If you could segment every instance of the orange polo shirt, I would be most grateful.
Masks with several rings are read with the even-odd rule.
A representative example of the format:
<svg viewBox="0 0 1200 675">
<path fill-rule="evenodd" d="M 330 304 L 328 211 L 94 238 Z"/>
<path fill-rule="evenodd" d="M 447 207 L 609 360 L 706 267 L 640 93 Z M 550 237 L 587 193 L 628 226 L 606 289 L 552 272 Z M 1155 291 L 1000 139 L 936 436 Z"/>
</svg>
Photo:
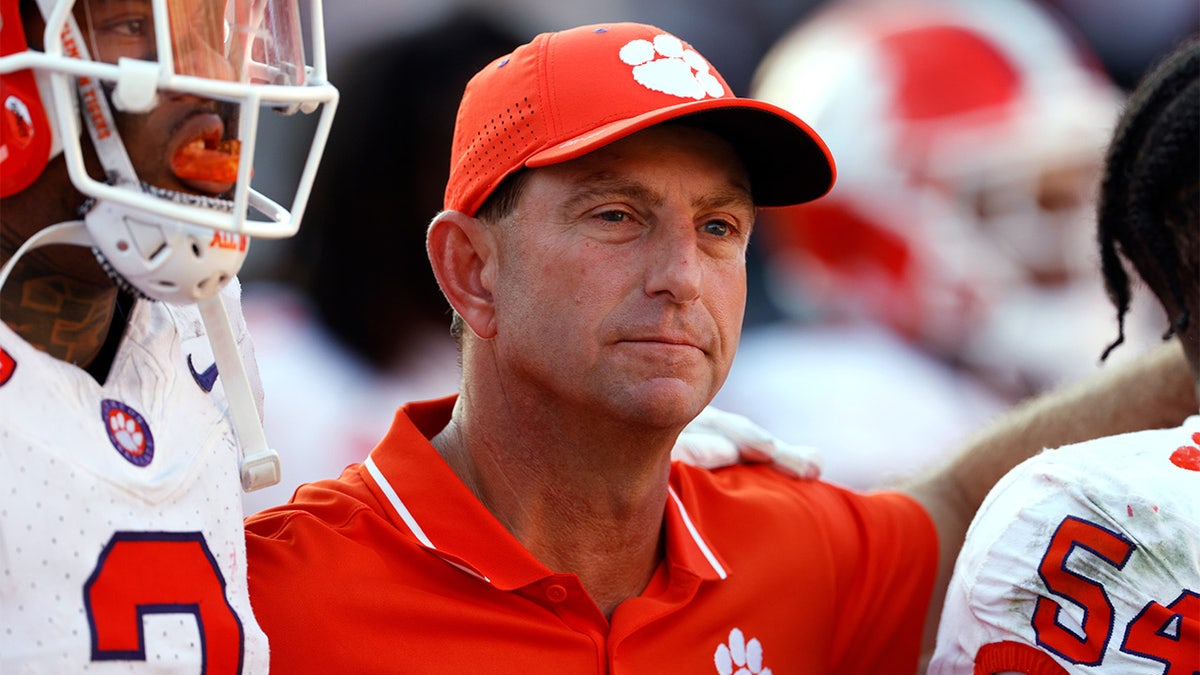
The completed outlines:
<svg viewBox="0 0 1200 675">
<path fill-rule="evenodd" d="M 937 541 L 932 521 L 916 502 L 898 493 L 862 495 L 820 482 L 789 479 L 767 466 L 740 465 L 712 471 L 674 464 L 664 509 L 666 557 L 641 595 L 624 602 L 607 621 L 573 574 L 557 574 L 540 563 L 486 510 L 442 460 L 428 440 L 448 422 L 454 398 L 404 405 L 386 436 L 363 464 L 350 466 L 340 477 L 300 487 L 291 502 L 246 519 L 250 601 L 269 639 L 273 673 L 454 673 L 658 674 L 753 673 L 914 673 L 922 628 L 936 568 Z"/>
</svg>

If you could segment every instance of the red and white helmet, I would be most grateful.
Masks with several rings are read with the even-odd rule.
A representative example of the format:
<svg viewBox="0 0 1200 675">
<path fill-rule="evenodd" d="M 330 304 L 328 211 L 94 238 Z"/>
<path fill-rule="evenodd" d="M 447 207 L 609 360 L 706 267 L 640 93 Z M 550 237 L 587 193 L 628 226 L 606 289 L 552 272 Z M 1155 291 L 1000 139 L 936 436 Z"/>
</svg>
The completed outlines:
<svg viewBox="0 0 1200 675">
<path fill-rule="evenodd" d="M 50 234 L 30 246 L 53 240 L 93 246 L 118 277 L 146 297 L 175 302 L 191 302 L 214 295 L 242 266 L 250 237 L 286 238 L 297 230 L 336 107 L 337 90 L 327 82 L 320 0 L 138 0 L 120 3 L 98 0 L 0 0 L 0 198 L 19 193 L 35 182 L 52 159 L 62 152 L 72 184 L 91 201 L 81 223 L 70 223 L 73 232 Z M 186 95 L 217 102 L 225 112 L 175 133 L 169 151 L 171 171 L 194 192 L 158 185 L 138 174 L 114 117 L 114 110 L 131 114 L 150 112 L 164 100 Z M 252 187 L 260 111 L 265 108 L 284 113 L 321 111 L 290 210 Z M 82 133 L 89 134 L 105 173 L 101 180 L 89 175 L 84 164 Z M 26 35 L 20 10 L 39 13 L 45 24 L 44 35 Z M 307 2 L 309 41 L 304 42 L 300 2 Z M 306 46 L 312 53 L 314 66 L 305 63 Z"/>
<path fill-rule="evenodd" d="M 1122 97 L 1093 56 L 1042 8 L 1019 0 L 850 1 L 828 4 L 779 41 L 765 57 L 755 77 L 752 94 L 791 110 L 809 123 L 827 143 L 839 165 L 839 181 L 828 196 L 808 205 L 765 212 L 762 229 L 775 290 L 784 301 L 806 310 L 858 315 L 886 324 L 911 339 L 946 354 L 961 350 L 992 306 L 1016 288 L 1056 283 L 1093 270 L 1094 189 L 1106 142 Z"/>
</svg>

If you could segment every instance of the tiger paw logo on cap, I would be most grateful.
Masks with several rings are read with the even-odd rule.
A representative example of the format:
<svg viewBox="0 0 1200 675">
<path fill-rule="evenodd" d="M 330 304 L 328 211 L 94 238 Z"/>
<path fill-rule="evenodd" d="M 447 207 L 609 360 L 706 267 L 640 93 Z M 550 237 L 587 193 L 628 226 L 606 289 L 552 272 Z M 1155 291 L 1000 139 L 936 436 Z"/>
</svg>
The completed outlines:
<svg viewBox="0 0 1200 675">
<path fill-rule="evenodd" d="M 721 83 L 710 71 L 710 65 L 699 53 L 686 47 L 680 39 L 668 34 L 660 34 L 652 40 L 636 39 L 626 43 L 618 53 L 623 62 L 633 67 L 632 72 L 635 81 L 648 89 L 675 96 L 699 100 L 709 97 L 720 97 L 726 94 Z"/>
</svg>

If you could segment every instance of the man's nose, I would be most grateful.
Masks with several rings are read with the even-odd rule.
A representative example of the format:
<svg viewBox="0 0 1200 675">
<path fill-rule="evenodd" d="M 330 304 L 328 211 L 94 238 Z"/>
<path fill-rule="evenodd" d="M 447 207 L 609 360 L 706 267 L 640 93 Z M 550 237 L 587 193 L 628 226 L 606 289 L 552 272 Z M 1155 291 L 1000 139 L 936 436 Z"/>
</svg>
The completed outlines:
<svg viewBox="0 0 1200 675">
<path fill-rule="evenodd" d="M 693 224 L 689 221 L 658 225 L 650 236 L 652 243 L 647 252 L 646 293 L 652 296 L 664 295 L 676 303 L 684 303 L 696 300 L 700 294 L 703 280 L 702 255 L 698 245 L 698 236 Z"/>
</svg>

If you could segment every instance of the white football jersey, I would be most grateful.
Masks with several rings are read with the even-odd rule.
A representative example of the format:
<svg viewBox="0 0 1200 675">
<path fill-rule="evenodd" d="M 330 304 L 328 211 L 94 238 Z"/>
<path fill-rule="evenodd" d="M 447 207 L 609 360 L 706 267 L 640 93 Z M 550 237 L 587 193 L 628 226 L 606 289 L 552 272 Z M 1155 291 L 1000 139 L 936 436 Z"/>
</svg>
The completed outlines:
<svg viewBox="0 0 1200 675">
<path fill-rule="evenodd" d="M 221 382 L 197 307 L 137 302 L 106 383 L 100 384 L 82 370 L 36 350 L 0 322 L 0 673 L 266 673 L 268 666 L 267 640 L 249 608 L 238 450 Z M 261 390 L 234 283 L 222 293 L 261 409 Z"/>
<path fill-rule="evenodd" d="M 1019 465 L 994 487 L 974 519 L 957 562 L 945 604 L 930 675 L 1016 671 L 1021 673 L 1192 674 L 1200 667 L 1200 419 L 1192 416 L 1179 428 L 1124 434 L 1043 452 Z"/>
</svg>

